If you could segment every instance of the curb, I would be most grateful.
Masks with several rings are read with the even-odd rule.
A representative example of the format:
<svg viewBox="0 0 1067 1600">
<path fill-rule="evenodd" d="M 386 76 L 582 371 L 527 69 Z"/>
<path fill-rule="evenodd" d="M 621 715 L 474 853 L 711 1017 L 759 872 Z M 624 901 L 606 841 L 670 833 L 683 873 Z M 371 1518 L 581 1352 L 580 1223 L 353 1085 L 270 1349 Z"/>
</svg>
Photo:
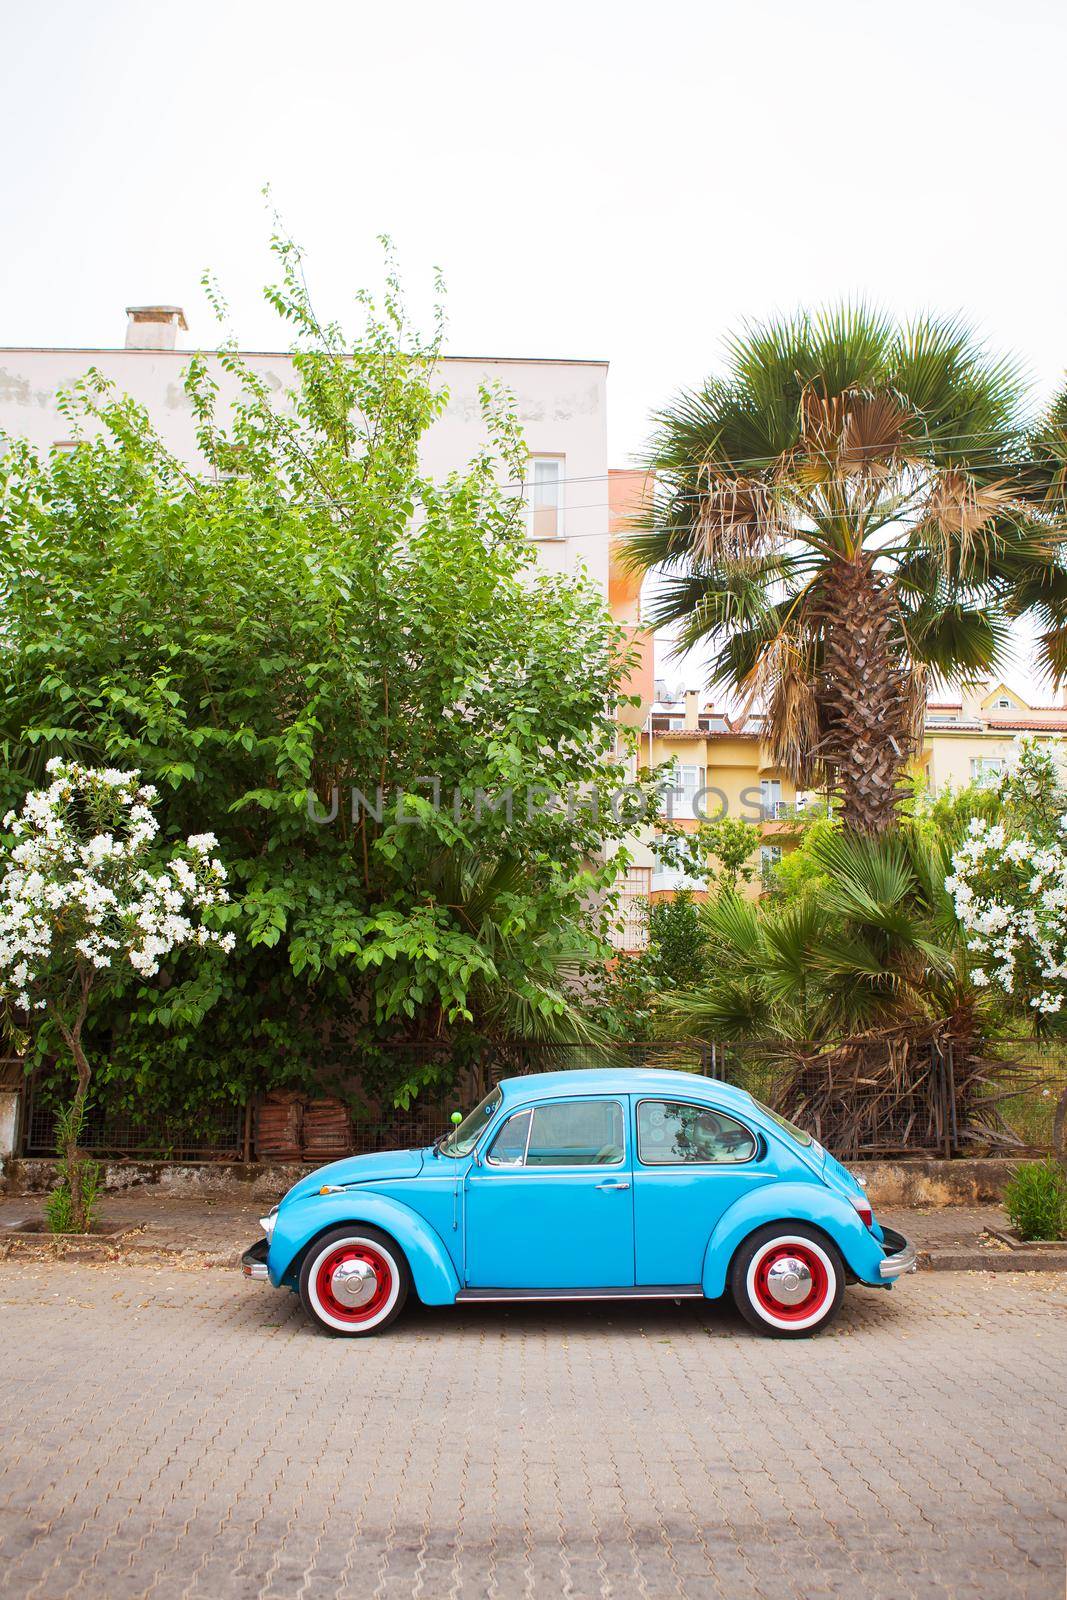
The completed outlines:
<svg viewBox="0 0 1067 1600">
<path fill-rule="evenodd" d="M 242 1247 L 199 1248 L 128 1236 L 124 1239 L 101 1240 L 65 1239 L 61 1237 L 9 1238 L 0 1240 L 0 1259 L 74 1260 L 107 1263 L 140 1257 L 204 1267 L 236 1269 L 240 1267 Z M 1060 1248 L 1024 1249 L 918 1249 L 918 1271 L 1067 1272 L 1067 1244 Z"/>
<path fill-rule="evenodd" d="M 1067 1246 L 1061 1249 L 1047 1250 L 1029 1250 L 1018 1248 L 1001 1250 L 989 1249 L 957 1250 L 919 1250 L 918 1271 L 963 1271 L 1002 1272 L 1067 1271 Z"/>
</svg>

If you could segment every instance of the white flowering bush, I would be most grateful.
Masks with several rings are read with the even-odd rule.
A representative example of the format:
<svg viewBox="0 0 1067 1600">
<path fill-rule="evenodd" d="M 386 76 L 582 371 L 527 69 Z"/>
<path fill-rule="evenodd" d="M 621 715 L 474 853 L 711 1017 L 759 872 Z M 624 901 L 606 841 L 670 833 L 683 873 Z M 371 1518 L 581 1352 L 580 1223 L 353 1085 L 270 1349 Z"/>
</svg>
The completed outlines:
<svg viewBox="0 0 1067 1600">
<path fill-rule="evenodd" d="M 945 880 L 973 960 L 971 979 L 978 988 L 994 987 L 1045 1017 L 1061 1011 L 1067 990 L 1067 825 L 1055 753 L 1033 740 L 1020 740 L 1014 760 L 996 780 L 1009 824 L 973 818 L 966 838 L 953 855 L 952 874 Z"/>
<path fill-rule="evenodd" d="M 214 854 L 217 839 L 210 833 L 194 836 L 160 860 L 153 806 L 157 792 L 133 771 L 89 768 L 55 759 L 48 763 L 49 788 L 28 794 L 19 813 L 9 812 L 2 824 L 10 842 L 0 846 L 0 999 L 9 1014 L 52 1021 L 69 1049 L 78 1074 L 74 1124 L 79 1128 L 91 1073 L 82 1045 L 82 1031 L 94 993 L 155 975 L 166 958 L 181 949 L 226 954 L 235 946 L 234 934 L 208 925 L 203 914 L 228 903 L 225 868 Z"/>
</svg>

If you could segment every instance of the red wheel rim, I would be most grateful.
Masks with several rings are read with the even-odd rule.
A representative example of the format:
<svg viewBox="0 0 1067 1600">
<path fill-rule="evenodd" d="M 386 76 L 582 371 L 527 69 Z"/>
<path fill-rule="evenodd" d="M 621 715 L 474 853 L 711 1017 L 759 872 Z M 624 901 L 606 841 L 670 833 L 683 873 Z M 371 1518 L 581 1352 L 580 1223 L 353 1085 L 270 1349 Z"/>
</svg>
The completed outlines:
<svg viewBox="0 0 1067 1600">
<path fill-rule="evenodd" d="M 366 1323 L 379 1314 L 389 1301 L 393 1286 L 393 1273 L 391 1264 L 386 1256 L 369 1244 L 353 1242 L 338 1245 L 321 1260 L 315 1272 L 315 1292 L 322 1309 L 335 1319 L 354 1324 Z M 338 1298 L 334 1293 L 333 1276 L 340 1265 L 359 1262 L 371 1268 L 375 1277 L 375 1287 L 369 1299 L 357 1306 L 353 1306 Z"/>
<path fill-rule="evenodd" d="M 820 1310 L 829 1295 L 829 1276 L 824 1262 L 818 1252 L 800 1243 L 782 1243 L 770 1246 L 759 1261 L 753 1284 L 754 1291 L 761 1310 L 776 1321 L 795 1322 L 808 1319 Z M 776 1264 L 787 1260 L 799 1261 L 807 1268 L 811 1276 L 811 1286 L 804 1299 L 794 1304 L 783 1304 L 771 1291 L 769 1284 L 771 1270 Z"/>
</svg>

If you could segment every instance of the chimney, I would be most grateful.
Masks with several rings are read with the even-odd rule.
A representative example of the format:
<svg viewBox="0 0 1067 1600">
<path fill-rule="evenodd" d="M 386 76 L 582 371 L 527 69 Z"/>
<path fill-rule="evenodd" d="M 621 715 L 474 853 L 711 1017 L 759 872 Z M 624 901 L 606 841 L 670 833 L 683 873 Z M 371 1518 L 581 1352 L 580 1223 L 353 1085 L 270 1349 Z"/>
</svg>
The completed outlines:
<svg viewBox="0 0 1067 1600">
<path fill-rule="evenodd" d="M 699 691 L 695 689 L 686 689 L 684 697 L 684 727 L 688 730 L 695 730 L 699 728 Z"/>
<path fill-rule="evenodd" d="M 155 306 L 132 306 L 126 308 L 128 319 L 124 346 L 128 349 L 153 350 L 171 350 L 175 349 L 178 330 L 187 331 L 187 324 L 182 307 L 159 305 Z"/>
</svg>

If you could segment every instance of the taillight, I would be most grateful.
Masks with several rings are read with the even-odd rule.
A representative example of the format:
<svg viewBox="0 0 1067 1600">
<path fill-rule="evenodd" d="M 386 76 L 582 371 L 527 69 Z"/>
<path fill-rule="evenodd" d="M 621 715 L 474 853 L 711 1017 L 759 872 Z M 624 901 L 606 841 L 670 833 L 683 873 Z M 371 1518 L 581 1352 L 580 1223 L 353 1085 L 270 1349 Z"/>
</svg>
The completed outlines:
<svg viewBox="0 0 1067 1600">
<path fill-rule="evenodd" d="M 870 1229 L 873 1225 L 873 1213 L 872 1208 L 866 1196 L 862 1196 L 850 1194 L 849 1198 L 855 1210 L 866 1227 Z"/>
</svg>

